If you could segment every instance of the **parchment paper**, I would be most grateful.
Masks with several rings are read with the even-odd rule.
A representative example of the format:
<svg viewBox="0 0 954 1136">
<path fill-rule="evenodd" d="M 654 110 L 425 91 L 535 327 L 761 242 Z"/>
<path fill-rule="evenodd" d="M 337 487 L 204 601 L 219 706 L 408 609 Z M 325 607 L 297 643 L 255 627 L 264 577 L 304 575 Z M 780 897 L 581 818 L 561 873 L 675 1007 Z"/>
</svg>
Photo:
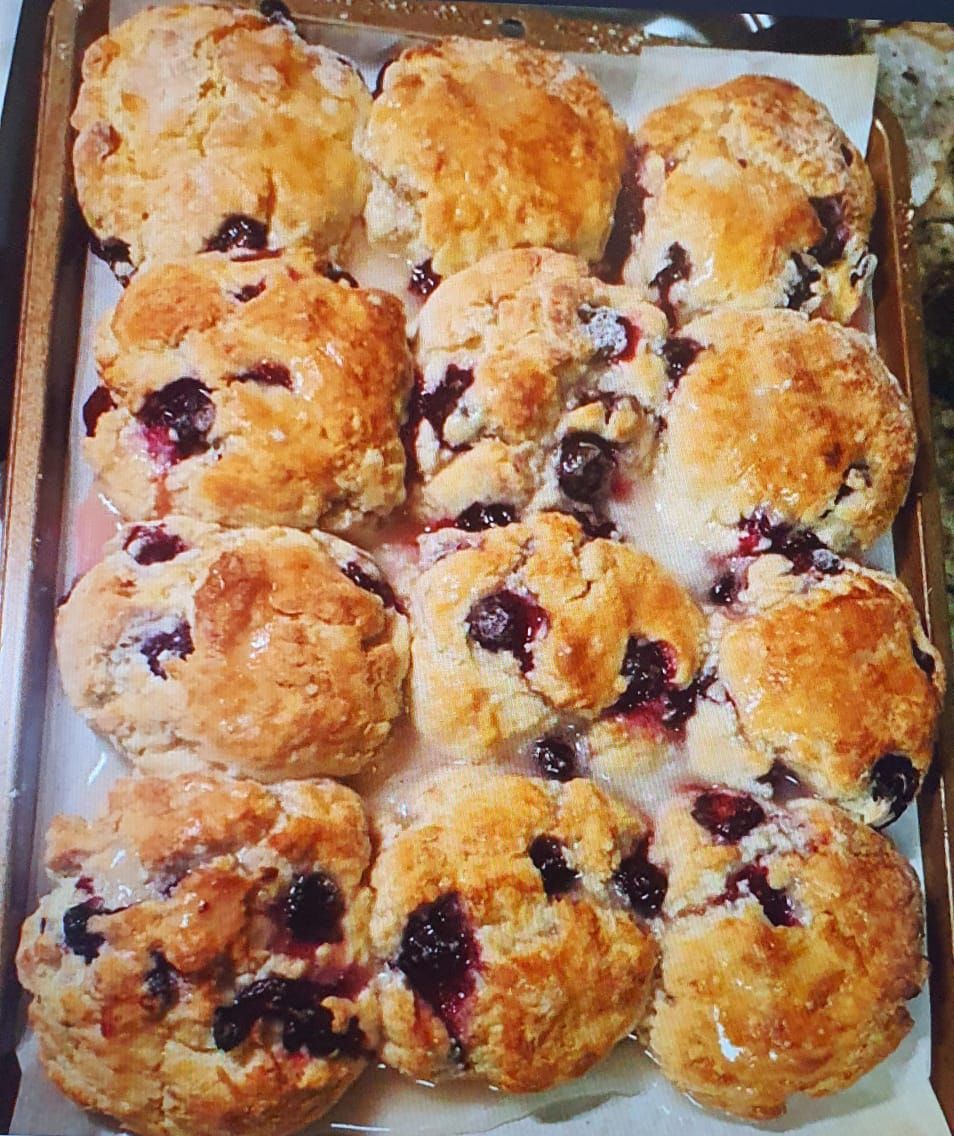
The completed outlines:
<svg viewBox="0 0 954 1136">
<path fill-rule="evenodd" d="M 895 1054 L 851 1089 L 824 1101 L 794 1100 L 785 1119 L 755 1128 L 702 1111 L 668 1085 L 633 1041 L 623 1042 L 607 1060 L 579 1081 L 535 1097 L 511 1097 L 463 1082 L 437 1088 L 408 1082 L 388 1070 L 369 1070 L 332 1113 L 315 1126 L 313 1133 L 388 1132 L 410 1136 L 449 1136 L 504 1127 L 505 1136 L 559 1136 L 650 1132 L 655 1136 L 738 1136 L 758 1132 L 796 1132 L 811 1136 L 945 1136 L 949 1131 L 929 1085 L 930 1039 L 927 992 L 910 1004 L 916 1027 Z M 875 57 L 817 57 L 670 47 L 646 48 L 640 57 L 575 56 L 603 85 L 618 112 L 633 126 L 648 112 L 691 87 L 718 83 L 748 71 L 793 79 L 826 104 L 836 120 L 864 153 L 871 121 L 877 64 Z M 44 832 L 56 812 L 96 813 L 112 781 L 126 771 L 122 763 L 76 716 L 63 698 L 53 659 L 43 752 L 43 772 L 32 873 L 36 893 L 47 890 L 41 867 Z M 18 1051 L 23 1075 L 12 1131 L 23 1136 L 103 1136 L 116 1130 L 82 1113 L 51 1086 L 39 1067 L 33 1040 L 27 1033 Z M 98 549 L 111 527 L 111 518 L 89 498 L 90 476 L 73 448 L 64 521 L 65 542 L 59 582 L 64 592 L 76 574 L 98 558 Z M 81 438 L 80 407 L 96 383 L 91 350 L 92 328 L 119 297 L 119 289 L 105 265 L 91 259 L 87 267 L 83 327 L 73 411 L 72 439 Z M 322 31 L 321 41 L 356 60 L 371 84 L 396 37 L 337 23 Z M 893 838 L 921 873 L 919 838 L 914 808 L 889 830 Z M 146 5 L 140 0 L 117 0 L 113 6 L 114 23 Z M 890 542 L 885 538 L 870 559 L 881 567 L 892 567 Z"/>
</svg>

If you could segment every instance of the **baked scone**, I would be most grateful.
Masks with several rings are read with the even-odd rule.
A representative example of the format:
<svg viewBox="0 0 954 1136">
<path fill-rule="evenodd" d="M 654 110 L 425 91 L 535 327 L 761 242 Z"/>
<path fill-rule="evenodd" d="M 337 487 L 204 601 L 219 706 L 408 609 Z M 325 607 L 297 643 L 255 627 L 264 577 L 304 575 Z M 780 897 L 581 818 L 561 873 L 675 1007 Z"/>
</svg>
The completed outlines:
<svg viewBox="0 0 954 1136">
<path fill-rule="evenodd" d="M 331 782 L 285 783 L 267 789 L 253 782 L 186 776 L 123 780 L 113 788 L 105 814 L 93 821 L 58 816 L 49 831 L 47 863 L 55 886 L 24 925 L 18 957 L 19 982 L 33 995 L 29 1015 L 44 1066 L 55 1085 L 81 1105 L 108 1115 L 140 1136 L 231 1136 L 294 1133 L 326 1111 L 359 1075 L 378 1040 L 369 951 L 370 893 L 364 880 L 372 853 L 361 800 L 351 791 Z"/>
<path fill-rule="evenodd" d="M 325 534 L 278 528 L 222 530 L 178 516 L 160 523 L 127 525 L 108 547 L 105 558 L 78 581 L 57 616 L 56 643 L 64 689 L 77 711 L 140 769 L 159 774 L 214 765 L 265 781 L 323 775 L 344 776 L 358 772 L 383 743 L 404 707 L 402 689 L 408 665 L 410 630 L 384 577 L 366 553 Z"/>
<path fill-rule="evenodd" d="M 354 148 L 370 107 L 370 95 L 356 70 L 332 51 L 306 44 L 284 19 L 270 22 L 257 13 L 228 7 L 193 4 L 146 9 L 96 41 L 85 53 L 82 70 L 83 81 L 71 122 L 77 131 L 72 160 L 78 197 L 100 254 L 125 274 L 144 262 L 172 260 L 208 249 L 245 251 L 283 248 L 306 240 L 325 250 L 341 241 L 363 209 L 369 178 Z M 162 76 L 162 98 L 156 97 L 156 76 Z"/>
<path fill-rule="evenodd" d="M 647 555 L 612 539 L 588 539 L 577 521 L 562 514 L 542 513 L 527 521 L 474 534 L 455 533 L 452 549 L 431 562 L 427 546 L 412 601 L 414 627 L 412 681 L 414 718 L 421 731 L 436 743 L 473 761 L 508 758 L 541 736 L 577 722 L 623 730 L 635 753 L 651 758 L 682 726 L 705 650 L 705 620 L 688 593 Z"/>
<path fill-rule="evenodd" d="M 543 249 L 517 249 L 492 254 L 445 282 L 425 303 L 418 318 L 415 351 L 420 369 L 406 432 L 424 482 L 416 508 L 429 521 L 463 517 L 464 527 L 478 504 L 506 511 L 512 521 L 528 506 L 566 508 L 594 521 L 615 477 L 630 478 L 644 473 L 655 442 L 658 409 L 665 401 L 667 389 L 666 319 L 658 309 L 639 301 L 632 289 L 610 286 L 590 275 L 583 259 Z"/>
<path fill-rule="evenodd" d="M 482 41 L 453 37 L 409 48 L 385 68 L 359 148 L 368 163 L 372 183 L 364 216 L 370 241 L 403 253 L 417 269 L 411 285 L 423 292 L 492 251 L 523 246 L 548 246 L 595 262 L 601 257 L 610 229 L 626 156 L 627 132 L 594 79 L 563 57 L 510 40 Z"/>
<path fill-rule="evenodd" d="M 666 427 L 660 442 L 657 474 L 668 520 L 714 551 L 747 556 L 770 550 L 824 568 L 832 556 L 822 545 L 841 552 L 866 548 L 889 527 L 906 496 L 918 442 L 913 416 L 898 384 L 865 334 L 824 320 L 810 321 L 798 313 L 778 311 L 743 312 L 724 309 L 691 322 L 671 343 L 683 342 L 685 365 L 665 415 Z"/>
<path fill-rule="evenodd" d="M 875 203 L 872 179 L 860 152 L 832 119 L 827 109 L 795 84 L 769 76 L 749 74 L 716 87 L 696 89 L 650 114 L 635 131 L 637 188 L 631 252 L 622 271 L 626 282 L 642 287 L 648 297 L 667 309 L 674 325 L 721 305 L 750 309 L 782 307 L 847 322 L 856 310 L 876 261 L 867 248 Z"/>
<path fill-rule="evenodd" d="M 102 384 L 87 403 L 85 455 L 94 467 L 102 489 L 127 518 L 140 519 L 178 512 L 229 525 L 284 524 L 344 531 L 361 519 L 386 515 L 404 499 L 405 455 L 399 432 L 413 373 L 400 301 L 384 292 L 358 289 L 328 278 L 313 254 L 301 250 L 272 258 L 236 262 L 221 254 L 208 254 L 139 273 L 101 326 L 95 350 Z"/>
<path fill-rule="evenodd" d="M 375 899 L 371 925 L 374 952 L 389 964 L 377 978 L 385 1062 L 414 1077 L 432 1080 L 457 1074 L 475 1076 L 511 1093 L 538 1091 L 584 1073 L 638 1024 L 650 999 L 657 949 L 645 921 L 658 913 L 657 872 L 647 858 L 648 838 L 645 823 L 581 779 L 564 785 L 514 776 L 470 779 L 459 774 L 441 779 L 409 825 L 385 839 L 371 876 Z"/>
<path fill-rule="evenodd" d="M 803 788 L 839 804 L 863 820 L 880 826 L 896 819 L 914 798 L 932 757 L 933 739 L 946 681 L 941 657 L 926 636 L 907 589 L 893 577 L 845 561 L 839 574 L 796 576 L 778 569 L 786 561 L 768 556 L 749 572 L 747 587 L 712 627 L 718 661 L 716 674 L 728 698 L 721 706 L 709 700 L 689 726 L 689 763 L 704 777 L 751 785 L 755 779 L 801 781 Z"/>
<path fill-rule="evenodd" d="M 766 1119 L 783 1114 L 788 1096 L 801 1092 L 817 1098 L 845 1089 L 892 1052 L 912 1026 L 905 1002 L 916 995 L 926 978 L 920 889 L 913 870 L 887 839 L 823 802 L 802 800 L 783 812 L 740 794 L 711 788 L 670 806 L 657 827 L 653 857 L 668 868 L 660 985 L 647 1032 L 650 1050 L 666 1076 L 700 1104 L 749 1119 Z"/>
</svg>

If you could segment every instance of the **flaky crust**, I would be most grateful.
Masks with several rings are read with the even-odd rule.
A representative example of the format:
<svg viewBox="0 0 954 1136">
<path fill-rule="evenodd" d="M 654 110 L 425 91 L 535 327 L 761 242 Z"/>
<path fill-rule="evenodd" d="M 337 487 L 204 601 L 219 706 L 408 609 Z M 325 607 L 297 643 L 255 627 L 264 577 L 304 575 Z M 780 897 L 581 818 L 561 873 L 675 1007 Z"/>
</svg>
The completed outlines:
<svg viewBox="0 0 954 1136">
<path fill-rule="evenodd" d="M 270 23 L 254 12 L 194 4 L 149 8 L 94 42 L 83 59 L 83 81 L 71 123 L 77 131 L 73 154 L 77 193 L 90 228 L 103 241 L 124 241 L 131 264 L 170 260 L 202 251 L 228 217 L 242 214 L 266 226 L 269 249 L 309 241 L 326 250 L 344 237 L 363 208 L 369 180 L 353 145 L 370 108 L 370 95 L 356 71 L 331 51 L 304 43 L 287 22 Z M 162 97 L 156 97 L 156 75 L 163 76 Z"/>
<path fill-rule="evenodd" d="M 753 759 L 738 771 L 749 778 L 765 774 L 777 759 L 790 768 L 812 791 L 833 800 L 870 823 L 882 823 L 909 802 L 896 802 L 871 779 L 877 760 L 892 753 L 907 758 L 918 781 L 930 765 L 935 730 L 946 684 L 941 657 L 928 639 L 906 588 L 893 577 L 848 563 L 840 574 L 814 578 L 751 572 L 749 585 L 740 597 L 738 615 L 716 624 L 718 675 L 734 707 L 740 740 Z"/>
<path fill-rule="evenodd" d="M 694 321 L 679 334 L 701 346 L 672 396 L 658 466 L 659 483 L 676 520 L 708 544 L 723 544 L 729 530 L 761 508 L 783 523 L 813 530 L 829 546 L 842 551 L 867 547 L 890 526 L 906 495 L 916 455 L 917 438 L 913 416 L 897 382 L 880 359 L 871 340 L 860 332 L 785 311 L 739 312 L 725 309 Z"/>
<path fill-rule="evenodd" d="M 458 1073 L 479 1077 L 506 1091 L 538 1091 L 585 1072 L 640 1020 L 649 999 L 657 951 L 650 933 L 626 911 L 610 880 L 621 859 L 645 833 L 644 823 L 580 779 L 563 786 L 518 777 L 468 778 L 459 774 L 442 779 L 407 828 L 385 841 L 371 877 L 375 898 L 371 932 L 376 953 L 393 964 L 380 978 L 379 995 L 384 1035 L 382 1058 L 405 1073 L 430 1079 Z M 408 917 L 421 906 L 455 892 L 478 947 L 474 989 L 464 1004 L 456 1039 L 425 1000 L 415 995 L 397 962 Z M 566 862 L 581 875 L 571 894 L 548 897 L 527 849 L 541 835 L 555 836 L 563 845 Z"/>
<path fill-rule="evenodd" d="M 549 507 L 561 500 L 554 464 L 557 442 L 572 430 L 597 434 L 619 449 L 617 461 L 621 475 L 643 474 L 655 442 L 656 413 L 666 398 L 667 374 L 661 353 L 668 328 L 661 311 L 640 301 L 633 289 L 606 285 L 590 274 L 583 259 L 535 247 L 494 253 L 443 283 L 427 300 L 418 319 L 415 352 L 418 361 L 420 390 L 425 398 L 446 382 L 451 367 L 472 376 L 438 431 L 425 417 L 418 424 L 413 438 L 417 465 L 425 481 L 417 507 L 427 519 L 453 517 L 474 501 L 507 503 L 516 509 Z M 607 357 L 616 337 L 625 344 L 620 358 Z"/>
<path fill-rule="evenodd" d="M 76 709 L 140 768 L 160 773 L 209 763 L 264 780 L 356 773 L 383 743 L 403 706 L 402 688 L 408 664 L 409 634 L 405 617 L 343 572 L 355 564 L 372 580 L 383 579 L 369 556 L 335 538 L 288 529 L 222 530 L 175 516 L 159 526 L 126 526 L 103 561 L 81 578 L 57 616 L 56 641 L 64 688 Z M 183 542 L 183 551 L 163 562 L 137 564 L 135 551 L 155 528 Z"/>
<path fill-rule="evenodd" d="M 316 983 L 316 1004 L 331 1012 L 337 1034 L 355 1020 L 368 1047 L 377 1041 L 377 1011 L 368 984 L 370 895 L 364 879 L 372 853 L 361 801 L 349 790 L 330 782 L 288 783 L 266 789 L 254 783 L 187 776 L 167 780 L 148 778 L 120 781 L 111 792 L 108 811 L 94 822 L 58 816 L 48 835 L 48 863 L 55 887 L 25 924 L 18 956 L 19 980 L 33 996 L 29 1014 L 46 1071 L 57 1086 L 79 1104 L 109 1114 L 125 1128 L 144 1136 L 232 1136 L 265 1132 L 283 1136 L 313 1121 L 335 1102 L 366 1066 L 364 1054 L 350 1051 L 315 1057 L 309 1049 L 290 1052 L 261 1020 L 241 1043 L 227 1051 L 217 1047 L 212 1030 L 215 1012 L 254 980 L 274 976 Z M 294 879 L 319 870 L 333 880 L 344 908 L 336 942 L 299 942 L 283 925 L 283 907 Z M 80 944 L 91 957 L 70 949 L 63 917 L 81 903 L 101 909 L 88 917 Z"/>
<path fill-rule="evenodd" d="M 598 85 L 583 71 L 560 56 L 508 40 L 482 41 L 454 37 L 405 50 L 384 72 L 360 147 L 372 174 L 365 217 L 370 239 L 403 252 L 413 264 L 429 260 L 439 276 L 448 276 L 496 250 L 521 246 L 545 246 L 576 254 L 591 262 L 600 259 L 609 231 L 625 158 L 626 132 Z"/>
<path fill-rule="evenodd" d="M 344 531 L 361 518 L 385 515 L 403 500 L 405 459 L 398 430 L 413 377 L 402 306 L 394 296 L 330 281 L 310 253 L 299 251 L 272 258 L 237 261 L 215 252 L 138 274 L 100 329 L 95 352 L 101 379 L 116 406 L 101 414 L 83 448 L 106 495 L 129 518 L 157 517 L 175 511 L 228 525 L 286 524 Z M 169 385 L 185 378 L 199 381 L 212 405 L 212 422 L 202 439 L 183 455 L 154 435 L 142 416 Z"/>
<path fill-rule="evenodd" d="M 630 638 L 669 643 L 674 659 L 673 681 L 682 688 L 693 679 L 704 654 L 705 621 L 687 592 L 646 554 L 607 539 L 587 540 L 577 521 L 561 514 L 543 513 L 524 523 L 490 530 L 459 541 L 459 548 L 427 567 L 415 587 L 412 610 L 415 626 L 412 675 L 413 713 L 422 733 L 472 761 L 500 755 L 505 743 L 519 744 L 568 715 L 591 721 L 615 703 L 627 688 L 621 669 Z M 468 617 L 477 601 L 505 590 L 530 598 L 543 612 L 543 622 L 531 645 L 527 669 L 511 651 L 489 651 L 468 636 Z M 633 727 L 632 746 L 655 749 L 658 739 Z"/>
<path fill-rule="evenodd" d="M 782 1114 L 788 1096 L 799 1091 L 818 1098 L 848 1087 L 894 1050 L 912 1026 L 905 1004 L 926 980 L 920 890 L 914 873 L 888 840 L 823 802 L 796 801 L 787 813 L 772 813 L 738 845 L 721 844 L 689 816 L 688 802 L 675 802 L 657 827 L 654 856 L 670 859 L 671 871 L 667 908 L 672 917 L 662 934 L 662 978 L 648 1032 L 650 1048 L 666 1076 L 701 1104 L 749 1119 L 765 1119 Z M 774 925 L 746 883 L 731 894 L 731 876 L 748 864 L 767 869 L 767 887 L 785 893 L 797 925 Z"/>
<path fill-rule="evenodd" d="M 656 277 L 672 258 L 672 245 L 680 247 L 692 266 L 688 276 L 674 285 L 669 298 L 677 323 L 726 303 L 739 308 L 798 307 L 807 312 L 847 323 L 857 308 L 875 263 L 867 249 L 875 201 L 872 179 L 861 154 L 831 118 L 826 108 L 793 83 L 763 75 L 744 75 L 718 87 L 695 90 L 652 113 L 635 131 L 644 221 L 623 272 L 627 282 L 644 287 L 650 300 L 661 296 Z"/>
</svg>

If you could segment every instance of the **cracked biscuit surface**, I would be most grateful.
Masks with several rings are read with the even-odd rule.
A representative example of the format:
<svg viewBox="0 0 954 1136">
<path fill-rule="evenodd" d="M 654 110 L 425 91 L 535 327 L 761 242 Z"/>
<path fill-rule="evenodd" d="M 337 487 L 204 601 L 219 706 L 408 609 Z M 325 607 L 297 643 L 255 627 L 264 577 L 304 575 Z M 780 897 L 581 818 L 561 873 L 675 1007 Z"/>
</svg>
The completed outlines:
<svg viewBox="0 0 954 1136">
<path fill-rule="evenodd" d="M 866 548 L 890 526 L 907 493 L 918 444 L 913 415 L 898 384 L 864 333 L 782 311 L 740 312 L 725 309 L 694 321 L 680 332 L 681 340 L 692 345 L 692 356 L 670 400 L 655 473 L 670 517 L 704 544 L 720 551 L 757 552 L 779 538 L 783 529 L 807 530 L 838 552 Z"/>
<path fill-rule="evenodd" d="M 687 592 L 647 555 L 611 539 L 588 539 L 577 521 L 558 513 L 543 513 L 528 521 L 475 534 L 451 533 L 453 550 L 444 554 L 438 533 L 437 560 L 425 568 L 412 597 L 415 632 L 412 673 L 413 711 L 418 726 L 428 738 L 474 761 L 503 756 L 505 751 L 561 724 L 615 726 L 631 721 L 626 735 L 635 752 L 658 747 L 671 701 L 690 688 L 704 655 L 705 621 Z"/>
<path fill-rule="evenodd" d="M 365 216 L 369 239 L 403 253 L 413 265 L 426 263 L 441 278 L 461 270 L 492 251 L 521 246 L 544 246 L 579 255 L 592 263 L 601 257 L 610 229 L 626 153 L 626 130 L 593 78 L 561 56 L 508 40 L 483 41 L 454 37 L 406 50 L 385 68 L 361 144 L 372 178 Z"/>
<path fill-rule="evenodd" d="M 267 789 L 254 783 L 188 775 L 167 780 L 151 777 L 121 781 L 112 789 L 107 810 L 95 821 L 58 816 L 49 832 L 47 862 L 54 886 L 24 926 L 18 957 L 19 981 L 33 995 L 29 1013 L 45 1069 L 56 1085 L 79 1104 L 107 1114 L 140 1136 L 291 1134 L 326 1111 L 360 1074 L 377 1039 L 377 1012 L 370 988 L 368 869 L 372 851 L 361 801 L 352 791 L 331 782 L 285 783 Z"/>
<path fill-rule="evenodd" d="M 83 57 L 83 81 L 71 122 L 77 131 L 73 160 L 78 198 L 103 256 L 118 268 L 180 258 L 212 247 L 242 251 L 280 248 L 306 241 L 326 250 L 344 237 L 362 210 L 369 181 L 354 147 L 370 107 L 370 96 L 358 73 L 334 52 L 304 43 L 286 21 L 269 22 L 255 12 L 205 5 L 181 5 L 144 10 L 95 42 Z M 163 76 L 162 97 L 156 97 L 156 75 Z"/>
<path fill-rule="evenodd" d="M 847 323 L 858 307 L 875 263 L 867 247 L 875 203 L 872 179 L 862 155 L 831 118 L 826 108 L 793 83 L 763 75 L 744 75 L 721 86 L 694 90 L 650 114 L 635 131 L 637 185 L 633 243 L 623 276 L 668 310 L 675 324 L 722 305 L 749 309 L 787 307 Z"/>
<path fill-rule="evenodd" d="M 459 774 L 441 778 L 404 828 L 386 836 L 371 878 L 375 896 L 371 935 L 376 954 L 390 963 L 379 979 L 384 1061 L 413 1076 L 434 1079 L 458 1074 L 479 1077 L 508 1092 L 538 1091 L 585 1072 L 635 1026 L 646 1010 L 657 954 L 653 936 L 628 904 L 618 884 L 621 864 L 646 840 L 646 824 L 581 779 L 562 786 L 512 775 L 474 778 Z"/>
<path fill-rule="evenodd" d="M 778 573 L 779 557 L 768 557 L 748 573 L 748 584 L 725 617 L 716 620 L 712 630 L 718 662 L 716 673 L 728 699 L 720 706 L 709 702 L 689 727 L 689 762 L 704 775 L 748 785 L 769 774 L 777 761 L 813 792 L 834 801 L 868 823 L 884 824 L 896 819 L 916 795 L 932 757 L 934 735 L 946 684 L 941 656 L 927 638 L 907 589 L 893 577 L 845 561 L 836 575 Z"/>
<path fill-rule="evenodd" d="M 368 555 L 336 538 L 289 529 L 222 530 L 177 516 L 160 523 L 131 525 L 122 530 L 103 561 L 81 578 L 58 613 L 57 650 L 65 690 L 76 709 L 140 768 L 160 773 L 211 764 L 265 781 L 322 775 L 344 776 L 357 772 L 384 742 L 403 707 L 403 684 L 408 665 L 409 630 L 383 577 Z"/>
<path fill-rule="evenodd" d="M 670 805 L 657 827 L 653 856 L 669 870 L 665 925 L 661 937 L 661 982 L 646 1032 L 650 1049 L 666 1077 L 700 1104 L 755 1121 L 781 1115 L 792 1093 L 824 1096 L 848 1087 L 895 1050 L 913 1024 L 905 1003 L 916 995 L 928 975 L 922 938 L 922 900 L 915 872 L 887 839 L 824 802 L 801 800 L 784 810 L 743 795 L 712 788 Z"/>
<path fill-rule="evenodd" d="M 543 249 L 515 249 L 493 254 L 443 283 L 426 302 L 418 318 L 415 351 L 420 369 L 408 426 L 417 469 L 424 481 L 415 508 L 429 520 L 456 517 L 477 502 L 506 507 L 514 518 L 526 508 L 561 506 L 596 516 L 616 477 L 644 476 L 655 442 L 658 410 L 667 394 L 666 322 L 662 312 L 639 300 L 632 289 L 602 284 L 579 258 Z"/>
<path fill-rule="evenodd" d="M 401 304 L 394 296 L 330 280 L 314 256 L 301 250 L 273 258 L 237 262 L 215 252 L 139 274 L 101 326 L 95 351 L 102 384 L 87 403 L 84 453 L 96 471 L 101 488 L 125 516 L 139 519 L 177 512 L 228 525 L 286 524 L 343 531 L 363 519 L 385 516 L 404 499 L 405 458 L 399 430 L 413 376 Z"/>
</svg>

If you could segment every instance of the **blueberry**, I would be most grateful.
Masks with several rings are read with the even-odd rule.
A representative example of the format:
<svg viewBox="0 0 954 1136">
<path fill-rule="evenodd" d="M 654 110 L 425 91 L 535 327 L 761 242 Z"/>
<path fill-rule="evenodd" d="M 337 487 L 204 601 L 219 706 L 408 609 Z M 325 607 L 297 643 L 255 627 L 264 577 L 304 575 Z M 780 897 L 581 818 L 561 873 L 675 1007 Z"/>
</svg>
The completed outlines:
<svg viewBox="0 0 954 1136">
<path fill-rule="evenodd" d="M 217 231 L 206 243 L 205 247 L 207 251 L 227 252 L 233 249 L 262 250 L 266 247 L 268 236 L 267 226 L 262 222 L 244 214 L 233 214 L 225 218 Z"/>
<path fill-rule="evenodd" d="M 918 792 L 920 777 L 912 762 L 904 755 L 890 753 L 879 758 L 872 769 L 871 778 L 871 796 L 876 801 L 887 800 L 890 804 L 889 816 L 882 822 L 882 826 L 892 823 L 903 813 Z"/>
<path fill-rule="evenodd" d="M 191 654 L 194 650 L 190 627 L 187 621 L 181 620 L 169 631 L 158 631 L 144 638 L 140 645 L 140 652 L 146 658 L 150 671 L 156 676 L 165 680 L 167 675 L 162 663 L 162 655 L 184 658 Z"/>
<path fill-rule="evenodd" d="M 528 850 L 528 855 L 541 876 L 545 892 L 548 897 L 554 897 L 569 892 L 580 879 L 580 874 L 567 864 L 562 843 L 555 837 L 548 835 L 542 835 L 535 838 Z"/>
<path fill-rule="evenodd" d="M 579 775 L 577 769 L 577 757 L 575 747 L 569 742 L 558 737 L 550 735 L 535 740 L 532 749 L 532 758 L 544 776 L 562 782 L 571 780 Z"/>
<path fill-rule="evenodd" d="M 340 942 L 342 936 L 341 920 L 345 910 L 345 905 L 339 889 L 332 879 L 320 871 L 295 876 L 284 904 L 286 925 L 293 936 L 299 940 L 314 943 Z"/>
<path fill-rule="evenodd" d="M 649 840 L 642 840 L 628 856 L 623 859 L 613 875 L 614 885 L 628 901 L 636 914 L 647 919 L 659 915 L 668 889 L 668 877 L 665 871 L 650 861 L 648 857 Z"/>
<path fill-rule="evenodd" d="M 494 527 L 504 527 L 515 522 L 517 518 L 516 511 L 510 504 L 500 503 L 493 503 L 487 504 L 476 502 L 458 514 L 454 522 L 456 527 L 468 532 L 478 532 Z"/>
<path fill-rule="evenodd" d="M 590 504 L 605 492 L 616 466 L 614 445 L 598 435 L 587 432 L 570 432 L 562 439 L 557 459 L 557 477 L 562 491 L 572 500 Z"/>
<path fill-rule="evenodd" d="M 161 525 L 136 525 L 129 531 L 122 548 L 139 564 L 145 566 L 169 561 L 186 550 L 188 546 L 178 535 L 170 533 Z"/>
<path fill-rule="evenodd" d="M 723 844 L 735 844 L 765 820 L 765 812 L 754 799 L 746 795 L 714 789 L 702 793 L 696 797 L 691 810 L 692 818 Z"/>
</svg>

